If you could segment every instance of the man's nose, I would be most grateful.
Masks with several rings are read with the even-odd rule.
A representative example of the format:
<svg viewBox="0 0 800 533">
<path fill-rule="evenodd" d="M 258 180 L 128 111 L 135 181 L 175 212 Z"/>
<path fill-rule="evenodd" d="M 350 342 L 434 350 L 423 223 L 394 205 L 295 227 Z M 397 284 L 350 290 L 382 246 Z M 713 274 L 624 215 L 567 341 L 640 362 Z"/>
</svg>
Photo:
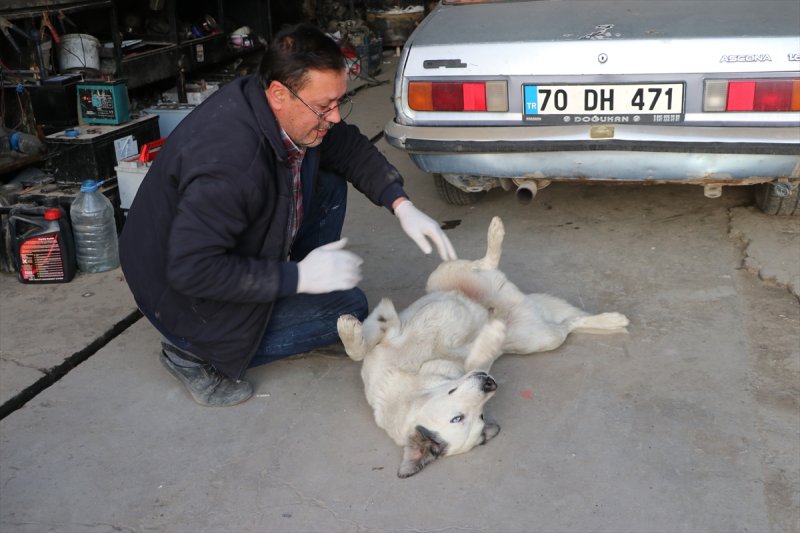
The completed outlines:
<svg viewBox="0 0 800 533">
<path fill-rule="evenodd" d="M 339 106 L 338 106 L 331 110 L 325 115 L 324 120 L 331 123 L 338 123 L 342 121 L 342 119 Z"/>
</svg>

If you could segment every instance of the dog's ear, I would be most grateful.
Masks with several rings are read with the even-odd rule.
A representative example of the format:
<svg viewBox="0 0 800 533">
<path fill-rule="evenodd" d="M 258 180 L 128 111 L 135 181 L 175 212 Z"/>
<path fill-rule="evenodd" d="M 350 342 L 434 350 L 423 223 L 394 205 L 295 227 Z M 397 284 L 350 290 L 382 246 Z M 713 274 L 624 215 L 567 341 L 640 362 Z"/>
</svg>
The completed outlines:
<svg viewBox="0 0 800 533">
<path fill-rule="evenodd" d="M 404 449 L 403 459 L 398 472 L 398 477 L 405 478 L 412 476 L 418 472 L 429 463 L 441 456 L 446 452 L 447 445 L 436 432 L 431 431 L 421 425 L 417 425 Z"/>
<path fill-rule="evenodd" d="M 482 442 L 479 444 L 483 445 L 486 444 L 489 440 L 493 439 L 500 431 L 500 427 L 497 423 L 486 422 L 484 429 L 482 433 Z"/>
</svg>

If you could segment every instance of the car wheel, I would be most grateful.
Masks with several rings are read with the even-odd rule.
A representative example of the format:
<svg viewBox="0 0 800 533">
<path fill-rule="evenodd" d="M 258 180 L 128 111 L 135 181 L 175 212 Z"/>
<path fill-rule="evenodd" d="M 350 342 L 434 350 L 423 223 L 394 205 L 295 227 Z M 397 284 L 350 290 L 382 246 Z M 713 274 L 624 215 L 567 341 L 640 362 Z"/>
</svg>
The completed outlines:
<svg viewBox="0 0 800 533">
<path fill-rule="evenodd" d="M 787 191 L 788 183 L 783 183 L 776 182 L 757 185 L 755 196 L 757 206 L 766 214 L 773 215 L 800 215 L 800 186 L 795 182 L 791 183 L 793 186 L 791 190 Z"/>
<path fill-rule="evenodd" d="M 440 198 L 449 204 L 462 206 L 471 205 L 475 203 L 483 193 L 482 192 L 472 193 L 466 192 L 447 182 L 441 174 L 434 174 L 433 176 L 436 189 Z"/>
</svg>

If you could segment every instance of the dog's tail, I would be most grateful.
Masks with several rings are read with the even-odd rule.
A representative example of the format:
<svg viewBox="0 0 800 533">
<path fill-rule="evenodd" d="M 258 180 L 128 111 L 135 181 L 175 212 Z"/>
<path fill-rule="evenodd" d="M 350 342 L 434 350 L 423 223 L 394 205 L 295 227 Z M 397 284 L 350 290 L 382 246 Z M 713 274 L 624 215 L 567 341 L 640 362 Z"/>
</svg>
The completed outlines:
<svg viewBox="0 0 800 533">
<path fill-rule="evenodd" d="M 608 312 L 599 314 L 582 316 L 574 318 L 569 322 L 569 328 L 571 332 L 588 333 L 612 333 L 627 332 L 626 326 L 630 323 L 625 315 L 615 312 Z"/>
</svg>

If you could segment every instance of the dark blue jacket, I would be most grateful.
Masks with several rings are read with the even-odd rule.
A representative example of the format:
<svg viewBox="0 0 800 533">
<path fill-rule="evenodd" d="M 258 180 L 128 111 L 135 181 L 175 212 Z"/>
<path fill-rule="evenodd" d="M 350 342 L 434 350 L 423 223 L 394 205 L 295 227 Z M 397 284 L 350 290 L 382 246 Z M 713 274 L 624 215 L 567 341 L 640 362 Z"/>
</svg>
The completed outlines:
<svg viewBox="0 0 800 533">
<path fill-rule="evenodd" d="M 292 208 L 291 173 L 277 122 L 267 102 L 264 90 L 258 79 L 250 75 L 228 83 L 184 119 L 171 134 L 148 171 L 128 214 L 120 240 L 121 263 L 126 280 L 140 308 L 157 323 L 162 332 L 191 342 L 192 350 L 230 377 L 238 378 L 244 373 L 265 330 L 275 299 L 296 292 L 297 276 L 296 264 L 287 262 L 289 247 L 289 220 Z M 388 206 L 403 193 L 401 175 L 355 126 L 339 123 L 330 130 L 319 147 L 308 149 L 303 167 L 313 183 L 320 166 L 343 176 L 375 204 Z"/>
</svg>

